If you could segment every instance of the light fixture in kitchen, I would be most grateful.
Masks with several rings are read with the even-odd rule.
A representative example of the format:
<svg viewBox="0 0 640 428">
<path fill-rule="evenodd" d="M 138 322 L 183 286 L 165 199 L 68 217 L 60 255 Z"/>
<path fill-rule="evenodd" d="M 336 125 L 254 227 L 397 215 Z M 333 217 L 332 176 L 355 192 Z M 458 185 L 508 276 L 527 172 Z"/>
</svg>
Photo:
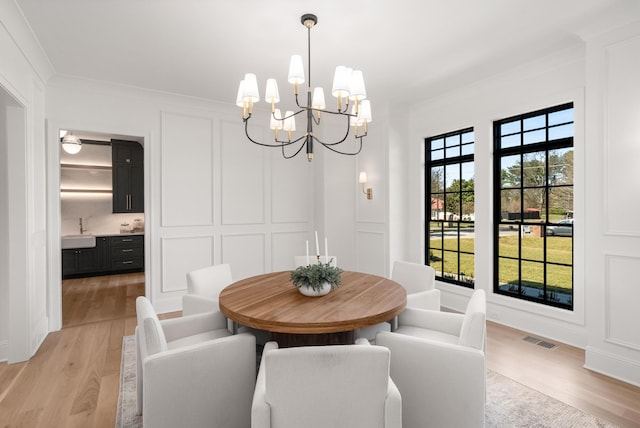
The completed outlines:
<svg viewBox="0 0 640 428">
<path fill-rule="evenodd" d="M 337 98 L 337 111 L 326 110 L 324 92 L 321 87 L 312 88 L 310 79 L 311 73 L 311 49 L 310 36 L 311 30 L 317 22 L 317 17 L 312 14 L 306 14 L 301 16 L 301 23 L 308 29 L 308 65 L 306 103 L 301 105 L 299 99 L 299 85 L 305 82 L 305 76 L 301 55 L 292 55 L 289 69 L 288 81 L 293 84 L 297 111 L 287 110 L 284 115 L 275 106 L 280 100 L 276 79 L 269 78 L 266 84 L 265 101 L 271 104 L 271 114 L 270 127 L 274 133 L 273 141 L 266 143 L 260 142 L 249 136 L 248 125 L 253 113 L 253 104 L 260 100 L 256 76 L 252 73 L 247 73 L 239 86 L 236 104 L 241 107 L 246 136 L 251 142 L 263 146 L 281 148 L 283 157 L 288 159 L 294 157 L 306 147 L 307 160 L 311 161 L 313 157 L 313 146 L 315 142 L 336 153 L 347 155 L 356 155 L 362 150 L 362 138 L 367 135 L 369 122 L 371 122 L 371 107 L 366 92 L 362 71 L 342 66 L 336 66 L 331 94 Z M 322 142 L 314 132 L 313 125 L 319 125 L 322 113 L 344 117 L 346 128 L 345 136 L 333 142 Z M 352 151 L 339 150 L 335 147 L 344 142 L 350 134 L 350 125 L 354 128 L 353 134 L 357 142 L 357 148 Z M 295 117 L 301 114 L 306 117 L 305 133 L 298 137 L 292 135 L 296 129 Z M 285 153 L 285 147 L 291 146 L 295 147 L 300 142 L 300 146 L 290 154 Z M 279 130 L 286 131 L 286 138 L 279 138 Z"/>
<path fill-rule="evenodd" d="M 70 132 L 67 132 L 62 138 L 62 147 L 67 153 L 72 154 L 77 154 L 82 149 L 82 144 L 79 138 L 75 136 Z"/>
</svg>

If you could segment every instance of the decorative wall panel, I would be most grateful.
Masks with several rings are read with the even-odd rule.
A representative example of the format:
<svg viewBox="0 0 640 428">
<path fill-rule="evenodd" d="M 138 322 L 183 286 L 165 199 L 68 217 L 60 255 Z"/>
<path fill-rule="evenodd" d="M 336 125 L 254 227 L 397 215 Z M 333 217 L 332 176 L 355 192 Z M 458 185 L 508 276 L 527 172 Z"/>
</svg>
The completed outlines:
<svg viewBox="0 0 640 428">
<path fill-rule="evenodd" d="M 285 232 L 281 233 L 272 233 L 271 251 L 272 267 L 274 271 L 290 270 L 294 268 L 294 256 L 306 255 L 305 242 L 308 238 L 307 232 Z M 311 257 L 315 252 L 315 243 L 309 240 L 309 251 Z M 310 260 L 316 260 L 314 258 Z"/>
<path fill-rule="evenodd" d="M 640 285 L 638 279 L 638 272 L 640 272 L 640 257 L 617 256 L 609 255 L 606 259 L 606 340 L 613 343 L 640 350 L 640 336 L 638 332 L 638 305 L 640 301 Z"/>
<path fill-rule="evenodd" d="M 310 221 L 312 209 L 313 183 L 312 185 L 313 164 L 299 159 L 289 160 L 282 158 L 280 150 L 272 150 L 271 186 L 271 210 L 273 223 L 298 223 Z"/>
<path fill-rule="evenodd" d="M 226 235 L 222 237 L 222 262 L 231 264 L 232 276 L 234 280 L 238 280 L 266 272 L 265 265 L 265 238 L 264 234 L 239 234 L 237 235 Z"/>
<path fill-rule="evenodd" d="M 162 223 L 163 227 L 180 226 L 194 226 L 211 225 L 213 221 L 213 147 L 212 124 L 211 119 L 168 113 L 162 113 L 162 122 L 161 151 L 162 163 L 162 195 L 161 199 L 162 209 Z"/>
<path fill-rule="evenodd" d="M 250 224 L 261 224 L 265 222 L 264 216 L 265 188 L 265 175 L 263 155 L 264 149 L 248 141 L 244 136 L 244 130 L 242 122 L 238 119 L 238 122 L 221 122 L 221 157 L 224 161 L 221 166 L 222 224 L 227 225 Z M 260 127 L 249 127 L 253 135 L 260 135 Z"/>
<path fill-rule="evenodd" d="M 209 266 L 213 264 L 213 236 L 201 236 L 199 237 L 166 237 L 161 239 L 162 275 L 162 293 L 169 292 L 186 290 L 187 285 L 186 280 L 186 274 L 193 270 Z"/>
<path fill-rule="evenodd" d="M 357 243 L 356 242 L 357 252 L 357 262 L 358 270 L 364 272 L 381 276 L 385 276 L 385 245 L 384 232 L 357 231 L 356 235 Z"/>
<path fill-rule="evenodd" d="M 640 81 L 638 77 L 640 73 L 640 38 L 636 37 L 627 41 L 609 46 L 606 53 L 605 98 L 605 187 L 604 191 L 605 201 L 606 232 L 612 234 L 631 235 L 640 236 L 640 222 L 630 220 L 630 216 L 640 212 L 640 198 L 631 196 L 630 189 L 640 189 L 640 174 L 638 174 L 637 165 L 640 154 Z"/>
</svg>

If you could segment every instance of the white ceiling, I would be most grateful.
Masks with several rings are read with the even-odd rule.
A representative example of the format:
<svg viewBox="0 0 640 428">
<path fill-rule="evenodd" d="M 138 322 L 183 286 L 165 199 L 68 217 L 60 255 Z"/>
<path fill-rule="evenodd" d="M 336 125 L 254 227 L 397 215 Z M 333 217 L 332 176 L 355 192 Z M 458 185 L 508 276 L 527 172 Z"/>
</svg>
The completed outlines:
<svg viewBox="0 0 640 428">
<path fill-rule="evenodd" d="M 476 80 L 551 52 L 581 44 L 584 39 L 618 25 L 640 19 L 640 1 L 632 0 L 269 0 L 16 0 L 58 74 L 111 82 L 227 102 L 234 102 L 238 83 L 246 72 L 256 72 L 262 97 L 266 78 L 278 78 L 281 97 L 288 104 L 289 85 L 286 80 L 290 55 L 296 53 L 306 58 L 307 32 L 300 22 L 302 13 L 315 13 L 319 23 L 311 31 L 312 86 L 330 87 L 335 65 L 344 65 L 363 70 L 368 93 L 373 105 L 378 101 L 416 100 Z"/>
</svg>

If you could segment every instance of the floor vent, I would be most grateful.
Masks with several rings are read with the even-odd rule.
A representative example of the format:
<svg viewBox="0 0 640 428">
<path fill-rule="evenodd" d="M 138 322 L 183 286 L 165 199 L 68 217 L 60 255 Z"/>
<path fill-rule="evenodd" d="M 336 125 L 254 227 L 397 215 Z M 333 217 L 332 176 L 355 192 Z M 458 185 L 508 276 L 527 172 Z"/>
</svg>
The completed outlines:
<svg viewBox="0 0 640 428">
<path fill-rule="evenodd" d="M 524 336 L 522 340 L 545 348 L 548 349 L 554 349 L 558 346 L 556 344 L 546 341 L 530 336 Z"/>
</svg>

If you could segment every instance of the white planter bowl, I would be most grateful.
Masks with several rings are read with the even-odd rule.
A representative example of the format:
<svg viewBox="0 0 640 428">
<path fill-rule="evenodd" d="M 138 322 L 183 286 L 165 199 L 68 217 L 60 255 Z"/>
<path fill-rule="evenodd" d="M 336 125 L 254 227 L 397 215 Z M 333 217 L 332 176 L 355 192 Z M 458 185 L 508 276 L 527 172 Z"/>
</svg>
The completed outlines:
<svg viewBox="0 0 640 428">
<path fill-rule="evenodd" d="M 313 290 L 313 288 L 304 286 L 298 288 L 298 289 L 303 295 L 313 297 L 323 296 L 327 294 L 331 291 L 331 286 L 328 282 L 324 282 L 322 286 L 322 288 Z"/>
</svg>

